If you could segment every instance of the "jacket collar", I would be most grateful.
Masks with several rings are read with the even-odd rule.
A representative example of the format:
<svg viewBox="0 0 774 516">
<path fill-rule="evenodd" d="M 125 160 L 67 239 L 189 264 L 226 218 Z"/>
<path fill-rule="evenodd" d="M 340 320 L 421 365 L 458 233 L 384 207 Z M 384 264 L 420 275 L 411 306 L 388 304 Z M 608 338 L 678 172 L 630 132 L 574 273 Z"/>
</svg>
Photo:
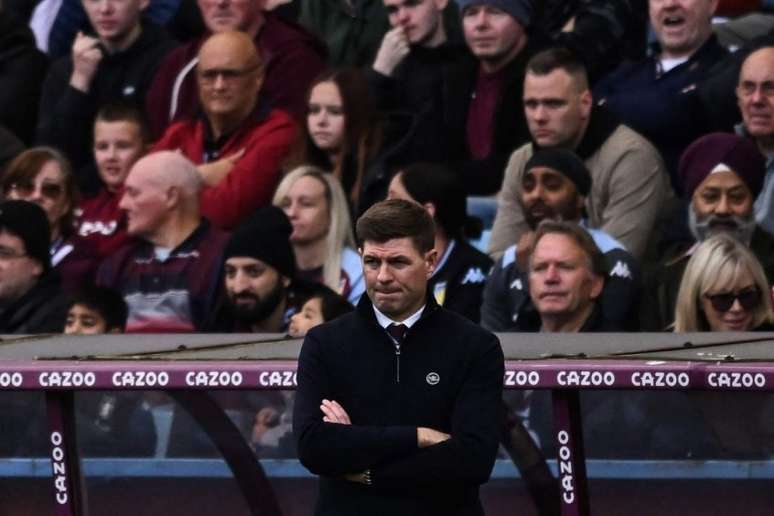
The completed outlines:
<svg viewBox="0 0 774 516">
<path fill-rule="evenodd" d="M 590 116 L 588 125 L 581 141 L 574 152 L 584 161 L 590 158 L 608 139 L 612 134 L 621 124 L 617 117 L 606 107 L 597 105 L 593 105 Z M 542 148 L 532 139 L 532 145 L 534 152 Z"/>
</svg>

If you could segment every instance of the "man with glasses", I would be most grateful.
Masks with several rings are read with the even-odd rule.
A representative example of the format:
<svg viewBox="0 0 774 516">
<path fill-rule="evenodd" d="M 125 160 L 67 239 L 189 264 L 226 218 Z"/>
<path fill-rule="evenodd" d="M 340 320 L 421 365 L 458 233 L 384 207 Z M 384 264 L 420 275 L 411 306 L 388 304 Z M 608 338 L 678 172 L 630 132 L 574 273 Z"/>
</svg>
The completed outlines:
<svg viewBox="0 0 774 516">
<path fill-rule="evenodd" d="M 280 165 L 287 155 L 296 132 L 296 124 L 286 112 L 271 109 L 266 103 L 259 101 L 259 93 L 263 84 L 265 63 L 261 60 L 250 37 L 243 32 L 227 31 L 212 35 L 200 48 L 196 72 L 201 108 L 201 115 L 171 125 L 153 150 L 177 150 L 197 165 L 205 185 L 201 193 L 201 213 L 217 227 L 232 229 L 260 207 L 270 204 L 272 195 L 280 177 Z"/>
<path fill-rule="evenodd" d="M 37 134 L 39 142 L 55 146 L 63 150 L 75 169 L 92 162 L 91 147 L 91 128 L 97 109 L 107 102 L 122 100 L 138 106 L 144 106 L 145 96 L 159 63 L 175 43 L 160 27 L 141 21 L 141 15 L 149 0 L 83 0 L 83 5 L 94 33 L 78 34 L 73 44 L 71 55 L 62 58 L 53 64 L 43 85 Z"/>
<path fill-rule="evenodd" d="M 11 200 L 0 203 L 0 333 L 9 334 L 59 333 L 63 327 L 67 309 L 66 300 L 61 292 L 57 275 L 51 272 L 49 253 L 50 230 L 48 220 L 42 208 L 28 201 Z"/>
<path fill-rule="evenodd" d="M 755 51 L 746 58 L 740 71 L 736 94 L 743 121 L 737 128 L 738 133 L 752 137 L 766 160 L 766 172 L 762 192 L 757 198 L 754 205 L 756 220 L 759 226 L 768 233 L 774 235 L 774 47 L 768 46 Z"/>
<path fill-rule="evenodd" d="M 688 225 L 695 241 L 675 245 L 667 251 L 661 263 L 643 282 L 646 287 L 641 314 L 641 329 L 648 331 L 663 331 L 673 322 L 679 286 L 688 261 L 700 243 L 717 233 L 726 233 L 748 247 L 761 263 L 770 282 L 774 279 L 774 238 L 760 228 L 755 220 L 754 201 L 761 191 L 765 172 L 764 160 L 755 144 L 749 138 L 723 133 L 713 133 L 699 139 L 690 145 L 681 158 L 678 172 L 686 195 L 690 201 L 688 212 Z"/>
<path fill-rule="evenodd" d="M 266 62 L 265 77 L 262 95 L 272 107 L 284 110 L 300 119 L 305 115 L 307 90 L 312 81 L 324 68 L 327 51 L 321 41 L 300 26 L 285 21 L 269 11 L 269 0 L 196 0 L 204 23 L 211 35 L 226 31 L 242 31 L 250 37 L 260 56 Z M 195 115 L 198 102 L 195 69 L 199 50 L 207 37 L 202 37 L 186 43 L 169 53 L 159 68 L 147 97 L 147 113 L 154 137 L 160 136 L 169 124 L 187 117 Z"/>
</svg>

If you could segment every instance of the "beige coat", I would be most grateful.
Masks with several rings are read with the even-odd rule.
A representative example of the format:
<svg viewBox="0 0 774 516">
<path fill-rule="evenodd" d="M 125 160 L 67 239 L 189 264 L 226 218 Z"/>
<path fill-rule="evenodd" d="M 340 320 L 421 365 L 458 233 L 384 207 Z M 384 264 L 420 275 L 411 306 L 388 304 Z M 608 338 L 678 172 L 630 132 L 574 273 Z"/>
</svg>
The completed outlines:
<svg viewBox="0 0 774 516">
<path fill-rule="evenodd" d="M 592 185 L 586 204 L 589 227 L 601 229 L 623 244 L 629 252 L 639 259 L 643 256 L 659 212 L 673 196 L 664 164 L 658 152 L 645 138 L 626 126 L 620 125 L 585 162 L 592 176 Z M 524 167 L 532 154 L 532 144 L 528 143 L 516 150 L 511 156 L 505 172 L 503 184 L 498 196 L 498 208 L 489 244 L 489 253 L 497 259 L 508 247 L 516 243 L 521 235 L 528 230 L 518 199 Z"/>
</svg>

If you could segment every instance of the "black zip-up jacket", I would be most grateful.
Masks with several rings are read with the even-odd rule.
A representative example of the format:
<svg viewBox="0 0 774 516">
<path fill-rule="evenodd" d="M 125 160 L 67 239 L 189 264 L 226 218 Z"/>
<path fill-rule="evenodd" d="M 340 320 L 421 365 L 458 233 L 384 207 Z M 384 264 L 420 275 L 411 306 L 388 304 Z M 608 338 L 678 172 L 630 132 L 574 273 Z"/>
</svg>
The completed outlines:
<svg viewBox="0 0 774 516">
<path fill-rule="evenodd" d="M 93 121 L 98 109 L 107 102 L 124 101 L 135 105 L 142 110 L 144 106 L 144 99 L 160 61 L 176 44 L 162 28 L 149 23 L 144 23 L 142 31 L 137 40 L 125 51 L 109 54 L 104 51 L 88 93 L 84 93 L 69 85 L 73 67 L 71 55 L 61 58 L 52 65 L 44 83 L 41 99 L 37 136 L 39 142 L 55 146 L 63 150 L 76 169 L 92 162 L 91 138 Z"/>
<path fill-rule="evenodd" d="M 363 295 L 356 311 L 313 329 L 306 336 L 298 362 L 298 383 L 293 420 L 300 461 L 312 472 L 321 476 L 318 502 L 315 511 L 316 515 L 483 515 L 477 487 L 487 481 L 493 467 L 499 439 L 504 368 L 503 353 L 496 337 L 464 318 L 438 306 L 430 295 L 420 319 L 411 327 L 399 349 L 377 322 L 370 299 Z M 322 422 L 321 399 L 337 400 L 349 414 L 352 426 Z M 416 427 L 427 427 L 451 434 L 451 440 L 419 450 Z M 342 479 L 343 474 L 362 472 L 371 469 L 373 485 L 363 485 Z"/>
</svg>

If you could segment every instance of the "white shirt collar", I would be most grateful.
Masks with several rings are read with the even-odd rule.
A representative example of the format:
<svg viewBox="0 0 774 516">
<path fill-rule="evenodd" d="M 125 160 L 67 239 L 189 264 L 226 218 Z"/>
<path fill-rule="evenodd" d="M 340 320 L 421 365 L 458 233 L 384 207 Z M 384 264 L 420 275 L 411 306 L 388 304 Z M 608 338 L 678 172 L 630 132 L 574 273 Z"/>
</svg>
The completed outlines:
<svg viewBox="0 0 774 516">
<path fill-rule="evenodd" d="M 423 312 L 425 305 L 424 305 L 417 311 L 405 320 L 401 322 L 394 321 L 377 309 L 375 305 L 372 305 L 377 321 L 381 327 L 386 329 L 390 324 L 402 324 L 410 328 L 419 320 Z"/>
</svg>

